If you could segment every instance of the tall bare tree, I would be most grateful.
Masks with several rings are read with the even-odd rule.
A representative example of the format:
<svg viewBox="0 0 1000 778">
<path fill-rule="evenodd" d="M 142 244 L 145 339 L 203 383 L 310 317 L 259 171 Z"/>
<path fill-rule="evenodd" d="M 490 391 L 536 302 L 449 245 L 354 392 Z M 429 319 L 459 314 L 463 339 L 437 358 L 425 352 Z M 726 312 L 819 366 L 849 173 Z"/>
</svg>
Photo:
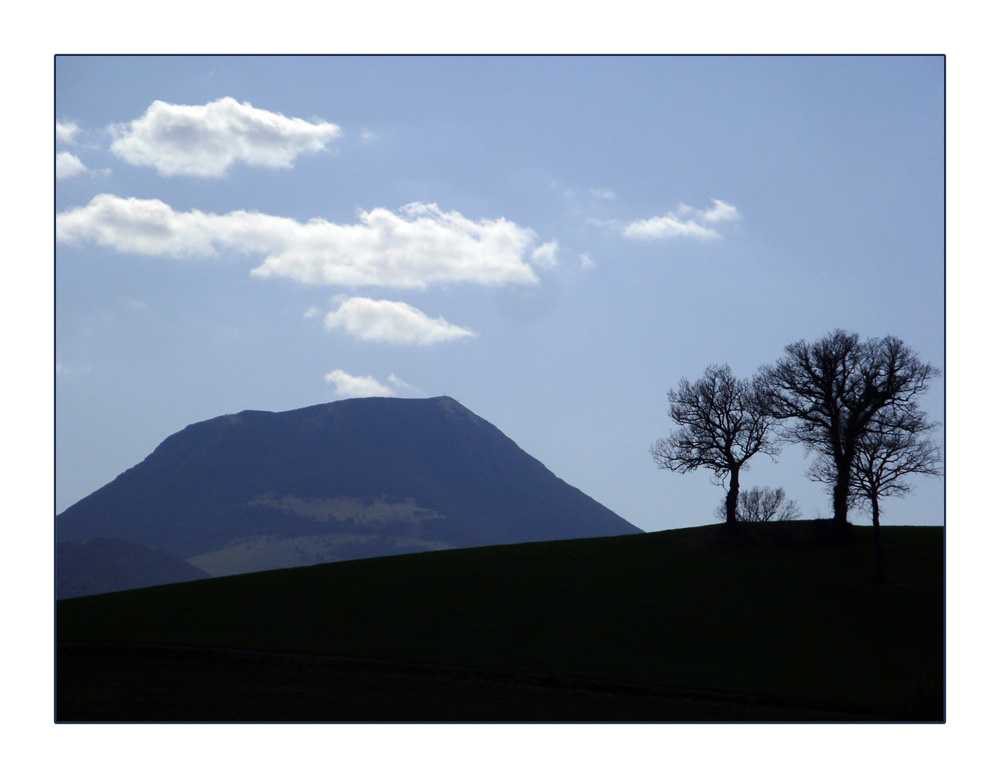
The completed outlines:
<svg viewBox="0 0 1000 778">
<path fill-rule="evenodd" d="M 760 376 L 753 379 L 736 379 L 728 365 L 712 365 L 706 369 L 704 376 L 692 384 L 685 378 L 681 379 L 678 390 L 669 390 L 670 417 L 679 427 L 670 436 L 658 440 L 651 446 L 651 454 L 660 468 L 684 473 L 699 468 L 709 468 L 721 484 L 728 475 L 728 485 L 725 502 L 727 527 L 736 527 L 740 469 L 758 452 L 774 457 L 778 451 L 772 436 L 773 421 L 768 408 L 768 391 Z"/>
<path fill-rule="evenodd" d="M 860 444 L 872 426 L 873 418 L 880 412 L 901 417 L 916 412 L 916 401 L 940 371 L 923 361 L 898 338 L 890 336 L 862 341 L 857 334 L 838 329 L 815 343 L 797 342 L 786 347 L 784 357 L 764 371 L 771 393 L 771 405 L 775 417 L 785 422 L 784 437 L 819 453 L 830 465 L 823 472 L 831 485 L 835 523 L 846 526 L 850 497 L 852 472 Z"/>
</svg>

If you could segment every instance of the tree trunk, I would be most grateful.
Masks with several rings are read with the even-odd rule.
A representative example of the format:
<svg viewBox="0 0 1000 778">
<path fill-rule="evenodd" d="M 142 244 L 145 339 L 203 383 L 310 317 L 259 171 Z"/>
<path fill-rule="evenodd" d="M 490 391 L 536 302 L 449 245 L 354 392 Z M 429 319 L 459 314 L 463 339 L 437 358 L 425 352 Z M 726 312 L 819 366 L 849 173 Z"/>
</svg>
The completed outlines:
<svg viewBox="0 0 1000 778">
<path fill-rule="evenodd" d="M 847 523 L 849 489 L 852 457 L 836 461 L 837 469 L 837 476 L 833 491 L 834 525 L 840 527 L 846 527 Z"/>
<path fill-rule="evenodd" d="M 730 469 L 730 482 L 725 501 L 726 509 L 726 525 L 728 529 L 736 529 L 737 525 L 737 519 L 736 512 L 739 488 L 739 468 Z"/>
<path fill-rule="evenodd" d="M 877 568 L 876 577 L 876 581 L 880 583 L 884 583 L 886 579 L 884 552 L 880 530 L 878 500 L 877 495 L 871 498 L 872 510 L 873 532 Z"/>
</svg>

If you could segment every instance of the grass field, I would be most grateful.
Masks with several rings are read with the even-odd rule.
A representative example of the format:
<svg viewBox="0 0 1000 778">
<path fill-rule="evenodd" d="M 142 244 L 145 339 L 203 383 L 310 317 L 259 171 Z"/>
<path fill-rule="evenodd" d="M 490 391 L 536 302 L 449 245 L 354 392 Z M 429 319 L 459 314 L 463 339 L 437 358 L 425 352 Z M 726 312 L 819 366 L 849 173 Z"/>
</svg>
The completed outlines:
<svg viewBox="0 0 1000 778">
<path fill-rule="evenodd" d="M 876 585 L 870 529 L 856 526 L 845 536 L 831 535 L 826 521 L 745 526 L 733 537 L 720 525 L 639 535 L 436 552 L 272 571 L 57 602 L 57 720 L 482 721 L 646 721 L 943 720 L 944 657 L 944 531 L 938 527 L 884 527 L 888 584 Z"/>
</svg>

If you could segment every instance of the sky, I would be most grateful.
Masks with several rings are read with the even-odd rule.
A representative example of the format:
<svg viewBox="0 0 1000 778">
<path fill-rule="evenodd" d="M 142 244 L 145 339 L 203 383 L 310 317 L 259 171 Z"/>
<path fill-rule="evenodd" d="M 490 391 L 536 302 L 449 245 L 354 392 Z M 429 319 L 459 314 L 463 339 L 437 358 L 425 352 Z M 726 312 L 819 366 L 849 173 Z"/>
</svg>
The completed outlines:
<svg viewBox="0 0 1000 778">
<path fill-rule="evenodd" d="M 55 310 L 56 510 L 61 511 L 145 458 L 164 438 L 191 423 L 248 409 L 279 411 L 356 396 L 452 397 L 493 424 L 559 476 L 647 532 L 712 523 L 724 492 L 705 471 L 681 474 L 658 470 L 648 448 L 672 431 L 667 391 L 722 362 L 744 377 L 781 357 L 785 345 L 842 328 L 868 338 L 894 334 L 937 368 L 944 365 L 944 59 L 936 56 L 836 57 L 145 57 L 59 56 L 55 65 Z M 810 460 L 799 446 L 786 446 L 775 463 L 760 454 L 741 475 L 741 486 L 782 486 L 807 519 L 832 515 L 827 492 L 805 477 Z M 945 486 L 938 479 L 913 479 L 913 493 L 881 504 L 884 524 L 942 524 Z M 943 421 L 945 375 L 920 400 L 932 420 Z"/>
</svg>

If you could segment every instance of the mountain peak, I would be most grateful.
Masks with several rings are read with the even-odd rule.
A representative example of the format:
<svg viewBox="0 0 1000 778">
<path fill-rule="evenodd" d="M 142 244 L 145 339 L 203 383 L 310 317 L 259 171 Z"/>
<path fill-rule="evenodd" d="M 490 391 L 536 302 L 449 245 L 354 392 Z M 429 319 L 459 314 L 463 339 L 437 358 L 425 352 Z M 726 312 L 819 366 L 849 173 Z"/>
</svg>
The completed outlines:
<svg viewBox="0 0 1000 778">
<path fill-rule="evenodd" d="M 640 530 L 558 478 L 495 427 L 447 395 L 424 399 L 390 398 L 350 399 L 281 412 L 248 410 L 193 424 L 167 438 L 146 459 L 56 517 L 59 541 L 117 538 L 162 551 L 215 575 L 414 551 L 636 533 Z"/>
</svg>

